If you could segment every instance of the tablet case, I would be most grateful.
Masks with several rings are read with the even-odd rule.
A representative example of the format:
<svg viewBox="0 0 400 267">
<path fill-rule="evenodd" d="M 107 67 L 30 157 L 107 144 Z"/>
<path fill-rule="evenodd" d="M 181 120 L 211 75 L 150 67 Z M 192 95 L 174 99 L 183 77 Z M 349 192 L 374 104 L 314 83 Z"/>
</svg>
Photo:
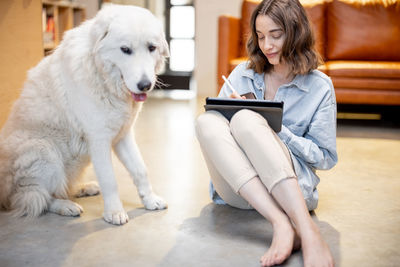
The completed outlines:
<svg viewBox="0 0 400 267">
<path fill-rule="evenodd" d="M 258 113 L 264 117 L 267 121 L 271 128 L 276 132 L 280 132 L 282 123 L 283 106 L 283 102 L 274 102 L 263 100 L 255 100 L 245 99 L 247 100 L 237 99 L 214 98 L 206 97 L 206 104 L 204 107 L 206 111 L 211 110 L 215 110 L 219 112 L 223 115 L 229 120 L 231 120 L 232 116 L 238 111 L 242 109 L 247 109 L 252 110 Z"/>
</svg>

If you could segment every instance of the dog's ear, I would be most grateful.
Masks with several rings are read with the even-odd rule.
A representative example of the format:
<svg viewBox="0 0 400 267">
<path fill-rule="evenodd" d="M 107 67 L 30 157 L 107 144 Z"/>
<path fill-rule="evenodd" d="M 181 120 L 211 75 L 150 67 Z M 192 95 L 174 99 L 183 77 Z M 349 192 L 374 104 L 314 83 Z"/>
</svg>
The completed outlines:
<svg viewBox="0 0 400 267">
<path fill-rule="evenodd" d="M 159 57 L 156 63 L 156 72 L 162 71 L 161 70 L 164 65 L 165 61 L 166 58 L 170 56 L 168 43 L 167 42 L 164 34 L 163 33 L 160 39 L 159 56 Z"/>
<path fill-rule="evenodd" d="M 163 57 L 166 58 L 170 56 L 168 43 L 167 42 L 164 33 L 161 39 L 161 45 L 160 50 L 161 50 L 160 52 Z"/>
<path fill-rule="evenodd" d="M 95 49 L 97 49 L 100 42 L 102 40 L 106 37 L 110 24 L 113 19 L 114 15 L 115 12 L 113 4 L 105 4 L 97 14 L 94 19 L 94 22 L 92 26 L 91 33 L 90 32 L 94 50 Z"/>
</svg>

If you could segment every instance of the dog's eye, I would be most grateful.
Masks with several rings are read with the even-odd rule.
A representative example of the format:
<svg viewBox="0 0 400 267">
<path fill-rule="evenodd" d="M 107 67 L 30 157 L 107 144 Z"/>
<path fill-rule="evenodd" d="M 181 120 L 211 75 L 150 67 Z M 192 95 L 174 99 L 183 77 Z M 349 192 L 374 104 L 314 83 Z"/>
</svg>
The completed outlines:
<svg viewBox="0 0 400 267">
<path fill-rule="evenodd" d="M 129 55 L 132 54 L 132 49 L 130 49 L 130 48 L 126 46 L 123 46 L 120 48 L 122 52 Z"/>
<path fill-rule="evenodd" d="M 153 52 L 156 48 L 157 47 L 153 45 L 149 45 L 148 48 L 150 52 Z"/>
</svg>

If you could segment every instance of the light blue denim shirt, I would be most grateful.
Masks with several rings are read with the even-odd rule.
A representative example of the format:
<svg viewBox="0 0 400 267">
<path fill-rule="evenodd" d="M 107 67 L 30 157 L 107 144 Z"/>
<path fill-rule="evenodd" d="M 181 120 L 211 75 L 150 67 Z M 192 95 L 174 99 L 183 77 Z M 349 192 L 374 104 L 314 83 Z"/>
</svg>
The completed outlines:
<svg viewBox="0 0 400 267">
<path fill-rule="evenodd" d="M 330 78 L 318 70 L 314 70 L 306 75 L 297 75 L 290 83 L 280 86 L 277 91 L 273 101 L 284 101 L 284 106 L 282 124 L 282 130 L 277 134 L 286 145 L 290 152 L 295 171 L 298 177 L 298 182 L 309 210 L 313 210 L 317 207 L 318 201 L 318 193 L 316 187 L 320 179 L 316 174 L 316 170 L 326 170 L 331 168 L 337 163 L 336 140 L 336 99 L 333 85 Z M 255 94 L 258 99 L 264 99 L 265 91 L 269 89 L 265 87 L 264 78 L 264 73 L 260 74 L 255 72 L 251 69 L 247 69 L 247 62 L 240 64 L 233 70 L 228 79 L 239 94 L 243 94 L 251 92 Z M 211 197 L 215 203 L 224 204 L 223 200 L 219 197 L 211 182 L 210 191 Z M 217 97 L 227 98 L 232 93 L 225 83 Z"/>
</svg>

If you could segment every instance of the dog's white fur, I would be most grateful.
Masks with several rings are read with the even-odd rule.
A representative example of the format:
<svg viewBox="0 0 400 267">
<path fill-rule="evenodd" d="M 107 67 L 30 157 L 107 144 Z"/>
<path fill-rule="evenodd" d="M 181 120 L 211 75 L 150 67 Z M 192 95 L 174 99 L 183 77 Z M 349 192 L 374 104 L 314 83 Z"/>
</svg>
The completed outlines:
<svg viewBox="0 0 400 267">
<path fill-rule="evenodd" d="M 108 222 L 116 225 L 127 223 L 128 217 L 119 198 L 116 181 L 111 160 L 112 148 L 130 174 L 146 209 L 163 209 L 168 206 L 161 198 L 154 194 L 147 178 L 146 168 L 130 130 L 142 106 L 142 102 L 135 102 L 132 95 L 143 93 L 138 85 L 144 82 L 151 82 L 151 87 L 143 90 L 151 90 L 156 82 L 156 74 L 163 65 L 165 59 L 168 55 L 168 48 L 160 22 L 146 9 L 130 6 L 108 5 L 98 12 L 97 16 L 65 34 L 62 42 L 52 55 L 45 57 L 37 66 L 30 70 L 20 97 L 15 103 L 9 117 L 0 134 L 0 206 L 19 216 L 37 216 L 47 211 L 69 216 L 78 216 L 83 211 L 80 206 L 67 198 L 72 194 L 71 189 L 87 165 L 92 162 L 104 200 L 104 219 Z M 81 189 L 77 195 L 93 195 L 99 192 L 98 185 L 90 184 Z M 131 53 L 124 53 L 120 47 L 131 48 Z"/>
</svg>

